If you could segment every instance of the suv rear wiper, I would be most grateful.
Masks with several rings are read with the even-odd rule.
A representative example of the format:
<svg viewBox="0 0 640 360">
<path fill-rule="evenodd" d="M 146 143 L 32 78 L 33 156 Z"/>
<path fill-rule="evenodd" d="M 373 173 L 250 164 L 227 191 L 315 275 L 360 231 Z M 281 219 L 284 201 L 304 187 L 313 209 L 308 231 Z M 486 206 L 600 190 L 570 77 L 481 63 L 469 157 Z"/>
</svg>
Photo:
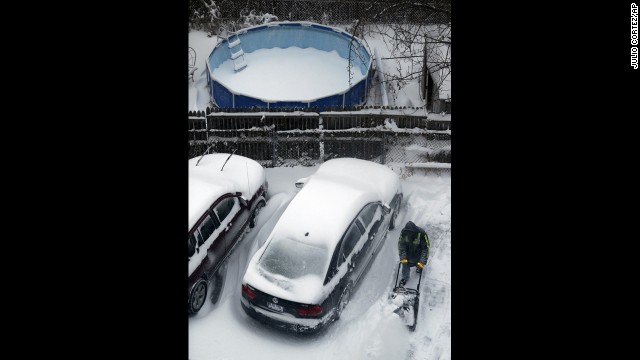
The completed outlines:
<svg viewBox="0 0 640 360">
<path fill-rule="evenodd" d="M 210 149 L 213 144 L 209 146 L 206 150 L 201 156 L 197 162 L 196 165 L 197 166 L 202 158 L 208 153 Z"/>
<path fill-rule="evenodd" d="M 220 171 L 222 171 L 224 167 L 232 155 L 235 154 L 235 153 L 237 149 L 234 149 L 233 151 L 226 160 L 222 167 Z"/>
</svg>

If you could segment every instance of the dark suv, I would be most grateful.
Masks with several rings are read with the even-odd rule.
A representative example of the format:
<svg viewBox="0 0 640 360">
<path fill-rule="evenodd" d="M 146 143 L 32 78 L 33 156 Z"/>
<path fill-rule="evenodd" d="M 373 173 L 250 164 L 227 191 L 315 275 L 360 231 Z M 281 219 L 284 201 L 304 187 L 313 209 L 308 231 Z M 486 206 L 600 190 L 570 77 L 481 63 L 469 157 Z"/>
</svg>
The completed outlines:
<svg viewBox="0 0 640 360">
<path fill-rule="evenodd" d="M 188 285 L 188 309 L 190 314 L 196 314 L 204 305 L 209 287 L 215 287 L 215 283 L 211 281 L 223 262 L 228 256 L 242 237 L 247 227 L 254 227 L 256 214 L 266 203 L 267 185 L 264 169 L 255 161 L 242 156 L 226 154 L 212 154 L 189 160 L 189 218 L 188 251 L 189 270 Z"/>
</svg>

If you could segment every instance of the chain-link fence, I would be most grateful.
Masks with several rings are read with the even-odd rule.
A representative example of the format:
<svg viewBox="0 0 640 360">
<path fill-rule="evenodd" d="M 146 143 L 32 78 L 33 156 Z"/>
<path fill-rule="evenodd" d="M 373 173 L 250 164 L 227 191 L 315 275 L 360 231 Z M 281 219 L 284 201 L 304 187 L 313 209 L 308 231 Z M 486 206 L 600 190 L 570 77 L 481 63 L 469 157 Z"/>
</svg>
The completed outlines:
<svg viewBox="0 0 640 360">
<path fill-rule="evenodd" d="M 408 3 L 404 6 L 398 7 L 395 0 L 381 1 L 360 1 L 316 0 L 312 1 L 300 0 L 253 0 L 241 1 L 223 0 L 217 2 L 222 17 L 237 18 L 247 14 L 252 10 L 259 13 L 267 13 L 277 16 L 279 21 L 310 21 L 328 24 L 343 24 L 358 20 L 369 22 L 374 21 L 378 23 L 390 22 L 397 23 L 420 23 L 427 24 L 446 23 L 450 22 L 450 16 L 451 4 L 450 0 L 422 0 Z"/>
</svg>

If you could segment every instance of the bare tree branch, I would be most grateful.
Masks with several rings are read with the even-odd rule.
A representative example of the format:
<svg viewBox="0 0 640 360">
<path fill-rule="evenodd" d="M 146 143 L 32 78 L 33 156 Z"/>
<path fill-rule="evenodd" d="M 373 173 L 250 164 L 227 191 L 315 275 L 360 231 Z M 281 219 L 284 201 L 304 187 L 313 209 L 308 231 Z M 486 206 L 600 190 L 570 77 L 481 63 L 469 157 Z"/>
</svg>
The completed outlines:
<svg viewBox="0 0 640 360">
<path fill-rule="evenodd" d="M 387 55 L 380 60 L 393 61 L 396 65 L 385 66 L 387 83 L 395 98 L 395 92 L 415 80 L 419 79 L 426 90 L 421 92 L 427 100 L 425 78 L 430 77 L 431 86 L 436 99 L 440 97 L 440 90 L 450 75 L 451 55 L 450 50 L 451 40 L 450 36 L 451 30 L 450 16 L 451 12 L 451 5 L 450 0 L 403 0 L 399 1 L 383 0 L 369 1 L 365 11 L 367 15 L 360 18 L 352 30 L 360 29 L 362 31 L 366 20 L 368 34 L 382 40 Z M 415 22 L 416 14 L 423 20 Z"/>
</svg>

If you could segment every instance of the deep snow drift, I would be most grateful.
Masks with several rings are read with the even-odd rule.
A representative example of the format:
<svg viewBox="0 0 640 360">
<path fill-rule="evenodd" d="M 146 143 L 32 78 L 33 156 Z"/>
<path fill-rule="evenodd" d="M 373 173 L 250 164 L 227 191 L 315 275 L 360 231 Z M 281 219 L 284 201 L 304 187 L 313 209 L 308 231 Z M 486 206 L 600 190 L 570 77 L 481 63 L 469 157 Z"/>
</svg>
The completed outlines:
<svg viewBox="0 0 640 360">
<path fill-rule="evenodd" d="M 411 176 L 401 181 L 406 203 L 398 218 L 399 227 L 388 234 L 385 244 L 339 320 L 317 335 L 297 336 L 281 332 L 266 326 L 248 317 L 240 307 L 241 281 L 250 258 L 265 241 L 287 205 L 296 193 L 294 182 L 315 172 L 318 167 L 266 168 L 271 198 L 257 219 L 257 227 L 247 234 L 225 264 L 226 275 L 223 290 L 216 304 L 207 301 L 198 314 L 189 318 L 189 359 L 198 359 L 319 359 L 451 359 L 451 293 L 450 289 L 451 267 L 451 176 Z M 409 220 L 426 229 L 431 240 L 431 254 L 422 279 L 418 323 L 415 332 L 410 333 L 393 312 L 394 308 L 388 298 L 393 285 L 398 262 L 397 240 L 401 227 Z"/>
</svg>

